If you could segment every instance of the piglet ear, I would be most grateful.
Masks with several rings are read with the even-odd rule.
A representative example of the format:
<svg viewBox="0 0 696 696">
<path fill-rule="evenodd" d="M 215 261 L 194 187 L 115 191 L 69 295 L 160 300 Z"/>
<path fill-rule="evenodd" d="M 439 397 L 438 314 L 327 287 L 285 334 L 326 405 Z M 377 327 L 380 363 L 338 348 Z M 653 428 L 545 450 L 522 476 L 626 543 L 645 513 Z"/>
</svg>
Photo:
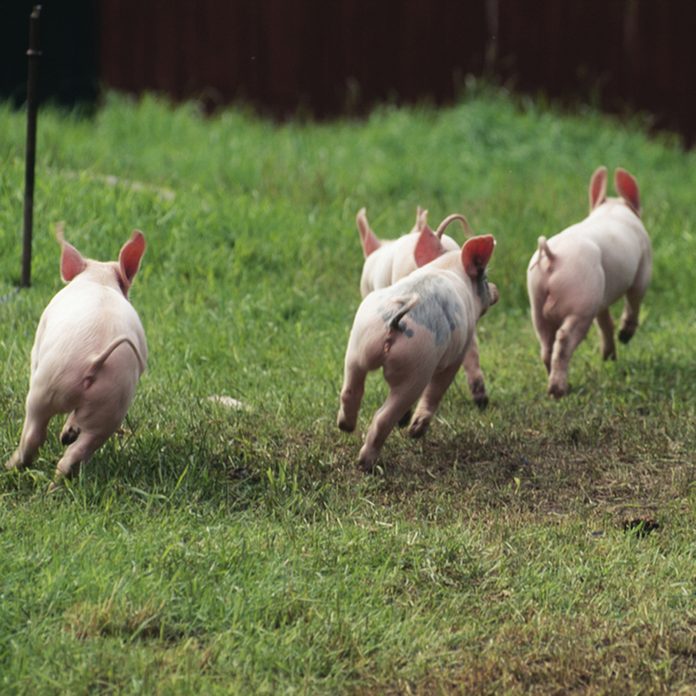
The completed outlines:
<svg viewBox="0 0 696 696">
<path fill-rule="evenodd" d="M 621 168 L 616 168 L 614 180 L 616 190 L 636 214 L 640 216 L 640 202 L 639 189 L 635 178 L 627 171 Z"/>
<path fill-rule="evenodd" d="M 487 265 L 493 252 L 496 243 L 493 235 L 481 235 L 469 239 L 464 245 L 462 249 L 461 256 L 462 264 L 467 274 L 472 278 L 476 278 L 483 272 Z"/>
<path fill-rule="evenodd" d="M 144 235 L 138 230 L 134 230 L 130 240 L 124 244 L 119 253 L 119 264 L 122 276 L 125 282 L 127 288 L 130 286 L 139 268 L 142 257 L 146 247 Z"/>
<path fill-rule="evenodd" d="M 356 217 L 356 222 L 360 236 L 365 259 L 366 258 L 382 245 L 376 236 L 369 225 L 366 214 L 366 209 L 362 208 L 358 213 Z"/>
<path fill-rule="evenodd" d="M 607 176 L 607 168 L 602 165 L 596 169 L 591 178 L 589 186 L 589 202 L 590 212 L 606 200 Z"/>
<path fill-rule="evenodd" d="M 427 226 L 427 222 L 428 210 L 420 207 L 422 206 L 417 206 L 416 223 L 413 231 L 418 232 L 422 232 L 423 228 Z"/>
<path fill-rule="evenodd" d="M 426 222 L 424 226 L 421 230 L 414 251 L 414 256 L 417 267 L 423 266 L 441 255 L 445 251 L 439 239 Z"/>
<path fill-rule="evenodd" d="M 55 234 L 57 239 L 61 246 L 61 276 L 65 283 L 69 282 L 85 269 L 86 265 L 86 261 L 77 250 L 74 246 L 65 241 L 63 224 L 59 223 L 55 229 Z"/>
</svg>

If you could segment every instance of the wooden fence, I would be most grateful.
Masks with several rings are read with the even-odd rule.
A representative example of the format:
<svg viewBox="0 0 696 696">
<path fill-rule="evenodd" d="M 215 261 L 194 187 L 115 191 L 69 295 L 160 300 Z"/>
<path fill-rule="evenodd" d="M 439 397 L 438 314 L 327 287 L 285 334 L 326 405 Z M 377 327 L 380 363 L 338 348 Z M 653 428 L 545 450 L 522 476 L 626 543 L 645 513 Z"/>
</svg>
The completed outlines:
<svg viewBox="0 0 696 696">
<path fill-rule="evenodd" d="M 145 89 L 161 90 L 177 98 L 197 97 L 213 105 L 241 98 L 281 116 L 295 112 L 300 104 L 320 117 L 363 108 L 373 102 L 393 98 L 407 101 L 429 97 L 439 102 L 453 98 L 458 81 L 468 72 L 480 72 L 485 44 L 485 23 L 482 3 L 375 0 L 232 0 L 228 2 L 177 0 L 139 2 L 132 0 L 103 0 L 101 19 L 101 76 L 107 85 L 133 91 Z"/>
<path fill-rule="evenodd" d="M 653 114 L 656 127 L 679 130 L 690 145 L 696 137 L 696 0 L 74 0 L 68 2 L 45 0 L 43 32 L 49 45 L 42 62 L 43 92 L 69 102 L 71 89 L 82 99 L 95 97 L 97 85 L 137 93 L 147 90 L 163 92 L 175 99 L 196 98 L 211 108 L 237 100 L 245 100 L 265 112 L 281 118 L 303 110 L 321 118 L 344 113 L 363 113 L 377 102 L 429 100 L 439 105 L 454 101 L 469 74 L 509 84 L 519 91 L 542 92 L 560 100 L 587 101 L 614 112 L 639 109 Z M 23 67 L 30 0 L 0 0 L 6 5 L 0 25 L 0 93 L 21 99 L 21 79 L 10 74 L 13 62 Z"/>
</svg>

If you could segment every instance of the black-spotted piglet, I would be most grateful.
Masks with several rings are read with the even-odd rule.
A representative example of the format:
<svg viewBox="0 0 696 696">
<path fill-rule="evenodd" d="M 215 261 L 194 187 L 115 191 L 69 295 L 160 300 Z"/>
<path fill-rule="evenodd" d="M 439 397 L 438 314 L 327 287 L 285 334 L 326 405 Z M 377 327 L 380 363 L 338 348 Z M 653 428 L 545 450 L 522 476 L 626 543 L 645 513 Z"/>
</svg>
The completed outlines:
<svg viewBox="0 0 696 696">
<path fill-rule="evenodd" d="M 456 374 L 474 338 L 477 319 L 499 298 L 497 288 L 487 281 L 486 268 L 496 243 L 491 235 L 469 239 L 461 250 L 448 252 L 389 287 L 369 293 L 358 308 L 349 339 L 345 360 L 344 380 L 337 423 L 343 431 L 354 431 L 367 373 L 381 367 L 390 390 L 387 399 L 373 417 L 359 456 L 359 465 L 366 470 L 372 469 L 387 436 L 417 401 L 417 406 L 410 421 L 409 434 L 416 438 L 424 434 L 441 400 Z"/>
</svg>

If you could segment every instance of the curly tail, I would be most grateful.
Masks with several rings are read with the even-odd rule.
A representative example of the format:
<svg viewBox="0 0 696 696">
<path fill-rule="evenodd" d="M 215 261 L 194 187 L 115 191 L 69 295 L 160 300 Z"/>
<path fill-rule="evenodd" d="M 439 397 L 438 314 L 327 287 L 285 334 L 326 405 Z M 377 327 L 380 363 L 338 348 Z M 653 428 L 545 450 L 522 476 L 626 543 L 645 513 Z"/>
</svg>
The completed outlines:
<svg viewBox="0 0 696 696">
<path fill-rule="evenodd" d="M 145 369 L 145 363 L 135 343 L 128 336 L 120 336 L 115 339 L 98 355 L 94 358 L 83 380 L 86 389 L 93 384 L 97 374 L 113 351 L 123 343 L 127 343 L 131 347 L 135 354 L 142 373 Z"/>
<path fill-rule="evenodd" d="M 464 215 L 456 213 L 450 215 L 443 219 L 441 223 L 439 224 L 435 233 L 438 238 L 440 238 L 449 224 L 456 220 L 459 220 L 463 226 L 466 238 L 473 236 L 473 231 L 468 221 Z"/>
<path fill-rule="evenodd" d="M 389 322 L 389 327 L 390 331 L 402 331 L 400 324 L 402 318 L 418 303 L 420 299 L 419 295 L 414 293 L 409 297 L 402 300 L 404 304 L 391 319 Z"/>
<path fill-rule="evenodd" d="M 556 255 L 550 249 L 547 240 L 543 235 L 538 238 L 538 244 L 539 256 L 540 258 L 542 253 L 545 254 L 550 263 L 556 259 Z"/>
</svg>

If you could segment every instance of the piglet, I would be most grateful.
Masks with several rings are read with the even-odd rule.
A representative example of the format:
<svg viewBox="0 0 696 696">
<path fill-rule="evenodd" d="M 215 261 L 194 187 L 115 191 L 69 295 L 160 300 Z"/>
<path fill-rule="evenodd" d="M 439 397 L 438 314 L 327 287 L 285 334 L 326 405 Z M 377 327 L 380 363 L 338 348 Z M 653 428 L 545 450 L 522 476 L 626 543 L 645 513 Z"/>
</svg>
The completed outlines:
<svg viewBox="0 0 696 696">
<path fill-rule="evenodd" d="M 588 217 L 547 240 L 543 236 L 538 239 L 538 249 L 531 258 L 527 273 L 527 280 L 533 323 L 541 345 L 541 356 L 549 374 L 548 393 L 559 399 L 569 391 L 567 375 L 569 362 L 574 350 L 586 335 L 595 318 L 600 331 L 603 359 L 616 359 L 613 321 L 608 308 L 622 296 L 626 296 L 618 339 L 625 344 L 632 338 L 638 325 L 640 305 L 650 281 L 652 266 L 651 242 L 640 218 L 640 202 L 638 185 L 632 175 L 620 168 L 616 169 L 614 182 L 619 198 L 606 198 L 607 168 L 602 166 L 593 173 L 589 187 L 590 212 Z"/>
<path fill-rule="evenodd" d="M 459 213 L 450 214 L 442 220 L 434 232 L 427 223 L 428 210 L 417 207 L 416 222 L 411 232 L 394 240 L 380 240 L 371 228 L 364 207 L 358 212 L 356 221 L 365 258 L 360 285 L 361 294 L 363 298 L 371 291 L 389 286 L 448 251 L 459 251 L 460 247 L 456 241 L 443 232 L 453 221 L 459 221 L 464 228 L 467 238 L 474 235 L 466 218 Z M 488 401 L 483 373 L 481 369 L 477 339 L 475 334 L 462 364 L 475 403 L 480 408 L 486 408 Z"/>
<path fill-rule="evenodd" d="M 460 214 L 453 214 L 446 217 L 434 231 L 427 225 L 427 210 L 417 207 L 416 223 L 410 233 L 403 235 L 395 240 L 380 240 L 370 226 L 365 208 L 361 209 L 356 216 L 356 220 L 365 259 L 360 284 L 360 290 L 363 298 L 371 291 L 389 286 L 407 275 L 423 264 L 425 259 L 430 260 L 448 251 L 458 250 L 460 246 L 456 241 L 443 232 L 455 220 L 461 221 L 467 235 L 471 236 L 471 229 L 465 217 Z"/>
<path fill-rule="evenodd" d="M 371 292 L 362 302 L 357 311 L 348 343 L 337 424 L 340 429 L 350 432 L 355 428 L 367 373 L 381 367 L 389 388 L 389 396 L 372 420 L 359 456 L 359 465 L 366 470 L 372 470 L 386 437 L 417 400 L 418 404 L 410 421 L 409 434 L 417 438 L 424 434 L 443 396 L 455 376 L 474 337 L 477 319 L 498 299 L 498 290 L 486 279 L 486 268 L 496 242 L 490 234 L 469 239 L 461 250 L 448 252 L 389 287 Z"/>
<path fill-rule="evenodd" d="M 137 229 L 121 249 L 118 262 L 101 262 L 83 258 L 75 248 L 64 240 L 61 226 L 55 231 L 61 247 L 61 277 L 68 285 L 53 297 L 41 316 L 32 350 L 30 386 L 26 402 L 26 415 L 19 446 L 4 466 L 8 469 L 28 467 L 45 439 L 49 420 L 58 413 L 69 413 L 60 437 L 67 449 L 57 465 L 54 484 L 91 456 L 121 424 L 132 400 L 140 377 L 146 367 L 147 347 L 144 332 L 138 315 L 128 299 L 128 291 L 138 270 L 145 248 L 145 237 Z"/>
</svg>

